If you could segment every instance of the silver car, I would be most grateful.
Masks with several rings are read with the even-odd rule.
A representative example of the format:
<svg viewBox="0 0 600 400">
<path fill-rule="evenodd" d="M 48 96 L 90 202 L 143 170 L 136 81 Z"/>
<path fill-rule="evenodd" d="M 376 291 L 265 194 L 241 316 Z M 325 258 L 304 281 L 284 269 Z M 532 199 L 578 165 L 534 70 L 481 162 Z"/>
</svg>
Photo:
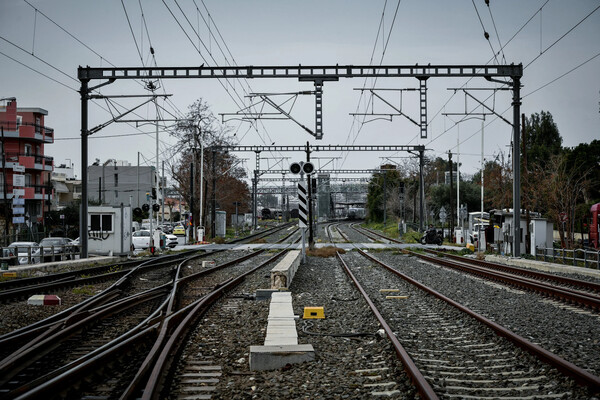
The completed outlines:
<svg viewBox="0 0 600 400">
<path fill-rule="evenodd" d="M 24 242 L 14 242 L 9 245 L 10 248 L 14 248 L 16 253 L 18 257 L 18 263 L 22 265 L 23 264 L 29 264 L 31 259 L 31 264 L 40 263 L 40 249 L 38 243 L 34 242 Z"/>
</svg>

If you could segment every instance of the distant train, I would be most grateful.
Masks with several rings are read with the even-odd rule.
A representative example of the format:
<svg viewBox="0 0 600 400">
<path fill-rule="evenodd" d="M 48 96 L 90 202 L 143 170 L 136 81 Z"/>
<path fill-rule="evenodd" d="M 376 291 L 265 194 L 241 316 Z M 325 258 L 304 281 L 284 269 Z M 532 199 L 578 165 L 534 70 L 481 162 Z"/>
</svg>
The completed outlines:
<svg viewBox="0 0 600 400">
<path fill-rule="evenodd" d="M 365 218 L 365 208 L 349 208 L 347 216 L 348 221 L 349 220 L 361 220 Z"/>
<path fill-rule="evenodd" d="M 261 212 L 261 217 L 263 220 L 270 219 L 281 219 L 282 217 L 282 211 L 278 209 L 275 209 L 263 208 Z"/>
</svg>

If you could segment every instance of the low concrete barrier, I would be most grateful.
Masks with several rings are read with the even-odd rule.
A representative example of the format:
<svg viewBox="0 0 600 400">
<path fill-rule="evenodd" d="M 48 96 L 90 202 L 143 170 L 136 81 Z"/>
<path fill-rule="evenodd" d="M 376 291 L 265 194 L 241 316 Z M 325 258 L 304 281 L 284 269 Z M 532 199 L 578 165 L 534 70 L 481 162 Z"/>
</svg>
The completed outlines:
<svg viewBox="0 0 600 400">
<path fill-rule="evenodd" d="M 280 368 L 288 364 L 299 363 L 307 361 L 311 361 L 315 359 L 314 349 L 311 344 L 298 344 L 298 339 L 292 305 L 292 298 L 290 292 L 277 292 L 272 293 L 265 341 L 263 346 L 250 346 L 250 354 L 249 361 L 251 370 L 271 370 Z"/>
<path fill-rule="evenodd" d="M 290 286 L 294 276 L 300 264 L 301 259 L 300 250 L 290 250 L 278 263 L 271 271 L 271 288 L 274 289 L 287 288 Z"/>
</svg>

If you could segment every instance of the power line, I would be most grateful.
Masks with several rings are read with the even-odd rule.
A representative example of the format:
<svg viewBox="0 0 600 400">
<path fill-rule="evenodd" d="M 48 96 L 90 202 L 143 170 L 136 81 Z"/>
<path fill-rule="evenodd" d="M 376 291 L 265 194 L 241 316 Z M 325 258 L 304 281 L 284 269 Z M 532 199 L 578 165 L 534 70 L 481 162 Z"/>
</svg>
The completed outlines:
<svg viewBox="0 0 600 400">
<path fill-rule="evenodd" d="M 522 98 L 528 97 L 529 96 L 546 87 L 564 77 L 574 71 L 578 69 L 589 62 L 600 56 L 600 52 L 583 62 L 566 72 L 562 74 L 556 78 L 552 80 L 538 88 L 522 96 Z"/>
<path fill-rule="evenodd" d="M 145 66 L 144 63 L 143 59 L 142 54 L 138 45 L 137 40 L 133 31 L 131 23 L 123 0 L 121 0 L 121 2 L 127 21 L 129 27 L 140 59 L 142 66 Z"/>
<path fill-rule="evenodd" d="M 21 65 L 55 82 L 77 93 L 79 91 L 75 89 L 51 77 L 27 65 L 2 52 L 0 50 L 0 54 Z"/>
<path fill-rule="evenodd" d="M 544 54 L 561 40 L 565 37 L 582 23 L 599 9 L 600 9 L 600 5 L 597 7 L 588 14 L 581 20 L 566 32 L 554 42 L 544 50 L 537 56 L 526 65 L 524 66 L 524 70 L 525 69 L 534 62 L 540 57 Z"/>
<path fill-rule="evenodd" d="M 477 8 L 474 0 L 472 0 L 473 7 L 474 7 L 478 18 L 484 33 L 484 36 L 488 43 L 493 54 L 493 56 L 497 64 L 498 64 L 498 59 L 497 61 L 496 53 L 489 39 L 489 34 L 486 30 L 478 10 Z"/>
</svg>

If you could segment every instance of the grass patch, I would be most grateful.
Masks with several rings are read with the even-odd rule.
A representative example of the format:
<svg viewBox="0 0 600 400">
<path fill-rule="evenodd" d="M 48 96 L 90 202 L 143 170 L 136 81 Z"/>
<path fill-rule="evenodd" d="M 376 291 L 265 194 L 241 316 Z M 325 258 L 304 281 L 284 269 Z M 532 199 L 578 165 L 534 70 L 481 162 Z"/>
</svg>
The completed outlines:
<svg viewBox="0 0 600 400">
<path fill-rule="evenodd" d="M 267 243 L 266 239 L 264 238 L 258 238 L 250 242 L 252 244 L 262 244 Z"/>
<path fill-rule="evenodd" d="M 75 288 L 72 290 L 73 294 L 81 295 L 92 296 L 94 293 L 93 287 L 91 286 L 82 286 L 84 287 Z"/>
<path fill-rule="evenodd" d="M 225 238 L 220 236 L 216 236 L 216 237 L 212 239 L 212 242 L 216 244 L 224 244 L 225 242 Z"/>
<path fill-rule="evenodd" d="M 332 246 L 327 246 L 327 247 L 308 249 L 307 251 L 307 255 L 312 256 L 325 258 L 334 257 L 338 251 L 341 254 L 345 254 L 345 250 L 343 249 Z"/>
<path fill-rule="evenodd" d="M 422 236 L 422 234 L 418 232 L 414 231 L 410 231 L 405 233 L 402 237 L 402 241 L 406 243 L 420 243 L 420 240 Z"/>
</svg>

